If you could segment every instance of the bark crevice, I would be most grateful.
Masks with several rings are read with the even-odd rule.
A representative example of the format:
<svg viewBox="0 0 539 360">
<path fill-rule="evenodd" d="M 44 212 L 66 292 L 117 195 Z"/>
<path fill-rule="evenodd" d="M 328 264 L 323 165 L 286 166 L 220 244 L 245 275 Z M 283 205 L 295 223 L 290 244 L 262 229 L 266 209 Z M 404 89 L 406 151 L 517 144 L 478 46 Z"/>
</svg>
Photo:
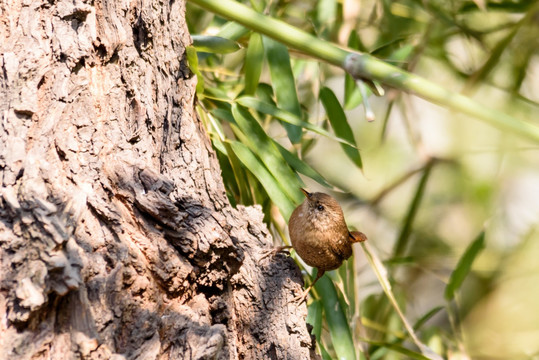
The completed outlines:
<svg viewBox="0 0 539 360">
<path fill-rule="evenodd" d="M 263 358 L 300 359 L 313 357 L 314 342 L 305 326 L 306 307 L 288 303 L 301 289 L 301 275 L 292 259 L 280 257 L 259 263 L 260 254 L 273 244 L 259 207 L 231 207 L 226 196 L 216 155 L 194 107 L 196 78 L 191 77 L 185 58 L 185 48 L 191 41 L 184 21 L 185 3 L 181 1 L 118 2 L 78 0 L 49 2 L 33 1 L 0 3 L 0 68 L 0 313 L 5 314 L 0 325 L 0 358 L 171 359 L 258 359 Z"/>
</svg>

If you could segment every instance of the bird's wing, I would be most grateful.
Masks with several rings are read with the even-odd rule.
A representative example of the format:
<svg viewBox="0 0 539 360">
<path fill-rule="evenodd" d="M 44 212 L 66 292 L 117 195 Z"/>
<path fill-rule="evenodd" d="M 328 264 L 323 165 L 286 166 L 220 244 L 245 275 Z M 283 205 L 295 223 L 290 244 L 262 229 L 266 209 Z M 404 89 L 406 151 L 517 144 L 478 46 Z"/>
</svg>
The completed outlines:
<svg viewBox="0 0 539 360">
<path fill-rule="evenodd" d="M 340 259 L 344 260 L 348 259 L 352 254 L 352 250 L 351 243 L 347 236 L 342 236 L 342 237 L 329 242 L 330 243 L 330 247 L 333 253 L 335 253 Z"/>
</svg>

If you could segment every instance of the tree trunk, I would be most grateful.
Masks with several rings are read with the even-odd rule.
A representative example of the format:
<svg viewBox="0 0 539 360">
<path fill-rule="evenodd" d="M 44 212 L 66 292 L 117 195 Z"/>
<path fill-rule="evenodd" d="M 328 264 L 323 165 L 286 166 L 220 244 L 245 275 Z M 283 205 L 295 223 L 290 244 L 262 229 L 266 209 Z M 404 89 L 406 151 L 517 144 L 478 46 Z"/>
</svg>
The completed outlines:
<svg viewBox="0 0 539 360">
<path fill-rule="evenodd" d="M 301 291 L 301 276 L 293 261 L 281 256 L 259 262 L 261 252 L 273 244 L 258 207 L 231 207 L 225 193 L 218 164 L 206 133 L 194 110 L 196 80 L 185 65 L 185 47 L 191 41 L 184 20 L 184 1 L 14 0 L 0 3 L 0 169 L 2 185 L 0 196 L 0 358 L 19 359 L 215 359 L 297 359 L 314 357 L 314 342 L 305 325 L 306 307 L 288 302 Z"/>
</svg>

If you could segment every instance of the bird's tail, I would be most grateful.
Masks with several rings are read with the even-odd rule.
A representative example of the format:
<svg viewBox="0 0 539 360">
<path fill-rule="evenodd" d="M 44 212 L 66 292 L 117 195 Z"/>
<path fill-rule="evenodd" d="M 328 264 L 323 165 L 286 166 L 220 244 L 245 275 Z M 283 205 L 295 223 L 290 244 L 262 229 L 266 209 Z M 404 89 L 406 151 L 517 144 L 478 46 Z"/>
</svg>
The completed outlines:
<svg viewBox="0 0 539 360">
<path fill-rule="evenodd" d="M 349 232 L 350 241 L 353 243 L 358 242 L 363 242 L 367 240 L 367 236 L 361 232 L 357 231 L 353 231 Z"/>
</svg>

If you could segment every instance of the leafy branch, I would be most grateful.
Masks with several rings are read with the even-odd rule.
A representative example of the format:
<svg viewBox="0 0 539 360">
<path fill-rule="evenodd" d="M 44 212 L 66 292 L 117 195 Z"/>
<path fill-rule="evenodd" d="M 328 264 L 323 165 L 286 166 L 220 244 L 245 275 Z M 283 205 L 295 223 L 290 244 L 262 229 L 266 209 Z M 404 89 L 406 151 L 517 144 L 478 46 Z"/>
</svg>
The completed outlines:
<svg viewBox="0 0 539 360">
<path fill-rule="evenodd" d="M 189 0 L 190 2 L 214 13 L 236 22 L 248 28 L 265 35 L 306 54 L 342 68 L 356 79 L 367 79 L 381 82 L 383 84 L 408 92 L 413 93 L 422 98 L 452 110 L 458 111 L 484 121 L 504 131 L 509 131 L 539 143 L 539 127 L 478 103 L 467 96 L 451 91 L 424 78 L 405 71 L 378 59 L 368 54 L 341 48 L 334 44 L 320 39 L 286 23 L 262 14 L 240 3 L 229 0 Z"/>
</svg>

